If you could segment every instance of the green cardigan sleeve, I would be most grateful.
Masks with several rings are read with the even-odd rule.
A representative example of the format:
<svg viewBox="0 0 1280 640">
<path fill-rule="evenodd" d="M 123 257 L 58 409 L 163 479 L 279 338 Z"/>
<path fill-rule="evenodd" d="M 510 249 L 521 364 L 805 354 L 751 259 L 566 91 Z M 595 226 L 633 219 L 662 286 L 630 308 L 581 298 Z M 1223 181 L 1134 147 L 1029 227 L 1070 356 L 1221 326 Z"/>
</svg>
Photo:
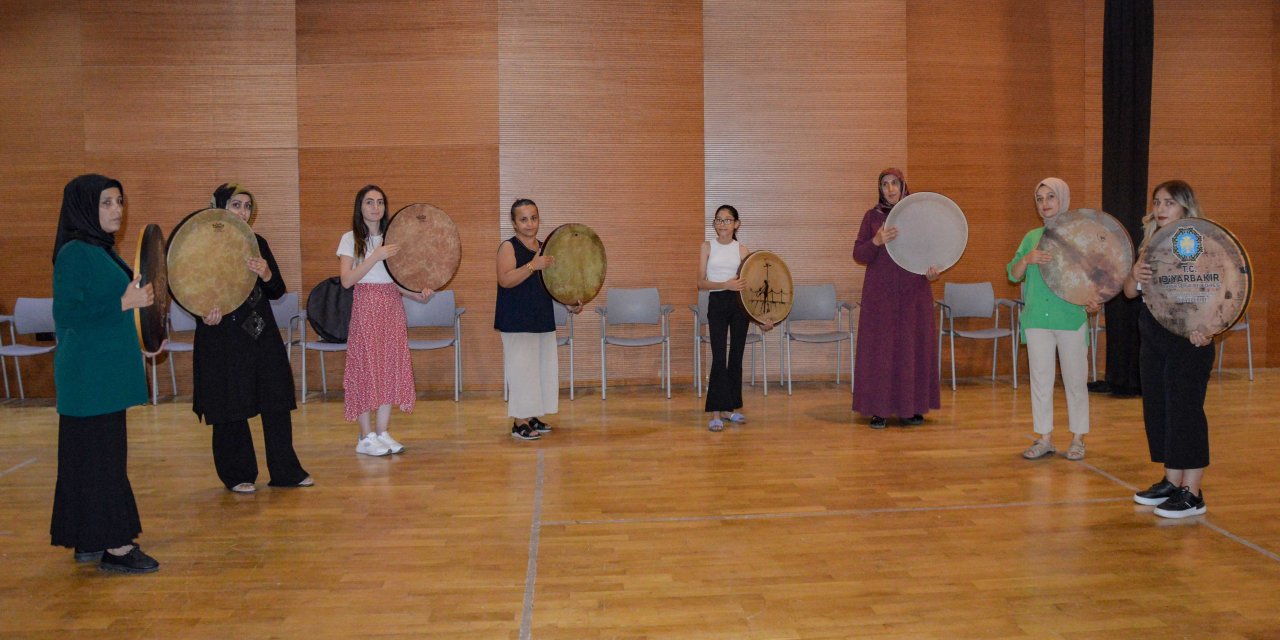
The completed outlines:
<svg viewBox="0 0 1280 640">
<path fill-rule="evenodd" d="M 95 273 L 93 266 L 95 256 L 91 253 L 98 250 L 84 243 L 72 241 L 64 245 L 54 266 L 54 300 L 53 311 L 56 324 L 76 329 L 99 325 L 111 321 L 122 312 L 120 300 L 124 290 L 114 291 L 104 283 L 101 274 Z"/>
</svg>

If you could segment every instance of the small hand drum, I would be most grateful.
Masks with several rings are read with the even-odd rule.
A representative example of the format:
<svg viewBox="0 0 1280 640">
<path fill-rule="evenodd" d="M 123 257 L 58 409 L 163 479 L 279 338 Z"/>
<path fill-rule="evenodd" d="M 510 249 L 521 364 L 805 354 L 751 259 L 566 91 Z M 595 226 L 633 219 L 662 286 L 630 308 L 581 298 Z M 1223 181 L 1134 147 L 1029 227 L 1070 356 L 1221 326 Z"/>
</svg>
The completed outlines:
<svg viewBox="0 0 1280 640">
<path fill-rule="evenodd" d="M 932 265 L 938 265 L 940 271 L 948 269 L 956 264 L 964 252 L 967 245 L 968 233 L 967 221 L 963 212 L 955 202 L 943 195 L 929 192 L 917 192 L 902 198 L 889 213 L 885 225 L 898 228 L 898 236 L 885 244 L 890 256 L 900 266 L 909 272 L 924 275 Z"/>
<path fill-rule="evenodd" d="M 1048 286 L 1057 296 L 1070 303 L 1085 306 L 1095 299 L 1102 303 L 1115 296 L 1122 288 L 1134 262 L 1132 241 L 1126 229 L 1116 218 L 1104 212 L 1087 209 L 1080 209 L 1060 213 L 1046 220 L 1044 233 L 1037 248 L 1053 256 L 1050 262 L 1039 266 L 1040 273 Z"/>
<path fill-rule="evenodd" d="M 166 257 L 170 292 L 179 305 L 195 316 L 203 317 L 216 307 L 224 313 L 231 313 L 247 299 L 257 282 L 257 275 L 248 269 L 246 262 L 249 258 L 260 258 L 256 237 L 249 225 L 235 215 L 223 209 L 204 209 L 191 214 L 178 224 L 169 237 Z"/>
<path fill-rule="evenodd" d="M 1226 331 L 1244 315 L 1252 295 L 1252 269 L 1247 253 L 1236 237 L 1224 227 L 1205 218 L 1188 218 L 1171 222 L 1155 232 L 1148 242 L 1144 258 L 1153 270 L 1152 282 L 1143 285 L 1143 299 L 1154 318 L 1172 333 L 1188 338 L 1193 331 L 1199 331 L 1207 337 Z"/>
<path fill-rule="evenodd" d="M 148 223 L 140 234 L 134 262 L 135 274 L 141 276 L 140 286 L 153 285 L 154 300 L 151 305 L 135 308 L 135 325 L 138 331 L 140 343 L 144 352 L 157 352 L 167 335 L 167 327 L 170 304 L 169 284 L 163 233 L 158 225 Z"/>
<path fill-rule="evenodd" d="M 542 246 L 541 255 L 555 256 L 554 264 L 542 270 L 542 280 L 547 291 L 554 299 L 566 305 L 584 304 L 593 300 L 603 286 L 607 270 L 607 259 L 602 241 L 591 228 L 583 224 L 566 224 L 554 229 Z"/>
<path fill-rule="evenodd" d="M 744 288 L 739 292 L 742 304 L 748 315 L 756 322 L 762 324 L 778 324 L 788 316 L 793 306 L 794 287 L 790 270 L 784 261 L 772 251 L 752 251 L 742 262 L 737 274 L 745 283 Z"/>
<path fill-rule="evenodd" d="M 385 245 L 395 244 L 399 246 L 399 252 L 385 261 L 385 265 L 393 280 L 402 288 L 416 292 L 428 289 L 435 291 L 445 287 L 457 271 L 461 257 L 461 241 L 456 225 L 445 212 L 430 204 L 411 204 L 398 211 L 387 225 L 384 241 Z"/>
</svg>

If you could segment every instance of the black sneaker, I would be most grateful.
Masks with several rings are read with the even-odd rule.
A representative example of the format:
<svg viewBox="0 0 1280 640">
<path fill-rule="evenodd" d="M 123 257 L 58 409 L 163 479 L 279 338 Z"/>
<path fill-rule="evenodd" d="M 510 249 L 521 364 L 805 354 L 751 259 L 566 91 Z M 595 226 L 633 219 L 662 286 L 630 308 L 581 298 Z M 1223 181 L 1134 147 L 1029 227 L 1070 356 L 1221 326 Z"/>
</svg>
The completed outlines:
<svg viewBox="0 0 1280 640">
<path fill-rule="evenodd" d="M 869 424 L 870 428 L 875 429 L 884 429 L 887 424 L 886 419 L 882 417 L 873 415 L 870 420 Z"/>
<path fill-rule="evenodd" d="M 530 418 L 528 422 L 531 427 L 539 433 L 549 433 L 553 430 L 550 425 L 543 422 L 537 418 Z"/>
<path fill-rule="evenodd" d="M 922 414 L 916 414 L 908 418 L 904 418 L 902 423 L 906 426 L 918 426 L 924 423 L 924 418 Z"/>
<path fill-rule="evenodd" d="M 540 435 L 528 425 L 513 425 L 511 432 L 511 437 L 523 440 L 536 440 L 540 439 Z"/>
<path fill-rule="evenodd" d="M 160 563 L 142 551 L 136 543 L 124 556 L 117 556 L 107 552 L 103 552 L 99 568 L 104 571 L 127 573 L 148 573 L 158 571 Z"/>
<path fill-rule="evenodd" d="M 77 547 L 74 550 L 74 558 L 75 562 L 80 563 L 95 562 L 100 560 L 104 552 L 102 551 L 88 551 Z"/>
<path fill-rule="evenodd" d="M 1087 383 L 1087 389 L 1089 393 L 1109 393 L 1113 390 L 1111 384 L 1105 380 L 1099 380 Z"/>
<path fill-rule="evenodd" d="M 1183 518 L 1205 514 L 1207 509 L 1202 493 L 1198 495 L 1192 494 L 1189 489 L 1184 487 L 1179 489 L 1177 494 L 1158 506 L 1154 511 L 1156 515 L 1166 518 Z"/>
<path fill-rule="evenodd" d="M 1133 495 L 1134 502 L 1145 505 L 1156 506 L 1163 504 L 1165 501 L 1174 496 L 1179 492 L 1179 487 L 1170 482 L 1164 477 L 1160 481 L 1152 485 L 1146 490 L 1138 492 Z"/>
</svg>

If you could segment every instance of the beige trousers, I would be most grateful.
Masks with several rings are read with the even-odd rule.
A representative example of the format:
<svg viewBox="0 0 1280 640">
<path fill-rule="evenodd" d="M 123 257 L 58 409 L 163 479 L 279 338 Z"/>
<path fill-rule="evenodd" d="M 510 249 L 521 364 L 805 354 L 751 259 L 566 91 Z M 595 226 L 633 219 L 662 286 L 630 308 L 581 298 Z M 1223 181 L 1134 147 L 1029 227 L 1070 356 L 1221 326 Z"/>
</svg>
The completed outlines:
<svg viewBox="0 0 1280 640">
<path fill-rule="evenodd" d="M 555 332 L 539 333 L 515 333 L 499 332 L 503 343 L 504 373 L 509 387 L 508 416 L 518 419 L 523 419 L 558 413 L 559 379 L 558 357 Z"/>
<path fill-rule="evenodd" d="M 1030 370 L 1033 423 L 1035 433 L 1043 435 L 1051 433 L 1054 428 L 1053 394 L 1056 372 L 1055 351 L 1061 368 L 1067 403 L 1070 433 L 1085 434 L 1090 430 L 1087 382 L 1087 356 L 1086 325 L 1075 331 L 1039 329 L 1025 329 Z"/>
</svg>

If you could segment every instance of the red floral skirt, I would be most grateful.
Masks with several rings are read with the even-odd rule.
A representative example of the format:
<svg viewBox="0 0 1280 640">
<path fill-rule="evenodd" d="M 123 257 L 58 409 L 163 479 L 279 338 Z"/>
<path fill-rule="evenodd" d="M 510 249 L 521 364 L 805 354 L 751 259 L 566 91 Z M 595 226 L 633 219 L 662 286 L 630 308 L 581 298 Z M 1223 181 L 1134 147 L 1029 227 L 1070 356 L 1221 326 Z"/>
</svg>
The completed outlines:
<svg viewBox="0 0 1280 640">
<path fill-rule="evenodd" d="M 416 403 L 416 392 L 407 340 L 406 318 L 400 294 L 395 284 L 356 284 L 349 329 L 343 385 L 345 394 L 345 418 L 349 421 L 356 421 L 362 413 L 375 410 L 382 405 L 391 404 L 398 405 L 403 412 L 412 412 Z"/>
</svg>

